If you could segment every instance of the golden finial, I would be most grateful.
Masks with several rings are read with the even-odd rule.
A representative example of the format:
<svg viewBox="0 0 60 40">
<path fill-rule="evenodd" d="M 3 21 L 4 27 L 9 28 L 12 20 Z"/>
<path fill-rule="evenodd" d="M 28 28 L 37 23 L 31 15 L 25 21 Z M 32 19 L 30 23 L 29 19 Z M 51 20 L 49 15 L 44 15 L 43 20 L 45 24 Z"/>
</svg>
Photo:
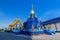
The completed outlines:
<svg viewBox="0 0 60 40">
<path fill-rule="evenodd" d="M 31 14 L 34 14 L 33 3 L 32 6 Z"/>
</svg>

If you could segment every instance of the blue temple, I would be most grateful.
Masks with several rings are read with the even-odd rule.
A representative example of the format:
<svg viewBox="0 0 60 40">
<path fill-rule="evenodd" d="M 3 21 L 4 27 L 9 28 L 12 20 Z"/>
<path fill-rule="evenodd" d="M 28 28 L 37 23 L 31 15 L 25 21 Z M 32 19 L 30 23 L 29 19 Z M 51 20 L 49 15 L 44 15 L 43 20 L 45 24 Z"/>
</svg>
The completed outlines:
<svg viewBox="0 0 60 40">
<path fill-rule="evenodd" d="M 30 34 L 31 35 L 31 34 L 52 34 L 52 33 L 56 33 L 53 30 L 50 30 L 50 29 L 47 30 L 45 27 L 43 27 L 43 22 L 41 20 L 38 20 L 37 16 L 36 15 L 34 11 L 34 9 L 32 4 L 32 9 L 29 16 L 29 15 L 27 20 L 25 20 L 25 22 L 23 24 L 24 26 L 23 32 L 24 34 Z M 43 28 L 44 28 L 44 29 Z"/>
<path fill-rule="evenodd" d="M 40 21 L 39 21 L 33 9 L 33 5 L 32 4 L 32 9 L 29 16 L 28 17 L 27 21 L 26 21 L 23 23 L 24 27 L 24 35 L 25 33 L 30 34 L 43 34 L 44 33 L 42 29 L 43 24 L 40 19 Z"/>
<path fill-rule="evenodd" d="M 32 9 L 29 15 L 27 21 L 25 18 L 23 25 L 23 30 L 16 30 L 18 31 L 14 30 L 13 32 L 15 33 L 19 33 L 31 35 L 34 34 L 34 35 L 37 34 L 48 34 L 53 35 L 51 34 L 56 32 L 55 31 L 51 29 L 47 29 L 44 25 L 43 27 L 44 24 L 41 20 L 41 18 L 39 21 L 34 11 L 33 5 L 32 4 Z"/>
</svg>

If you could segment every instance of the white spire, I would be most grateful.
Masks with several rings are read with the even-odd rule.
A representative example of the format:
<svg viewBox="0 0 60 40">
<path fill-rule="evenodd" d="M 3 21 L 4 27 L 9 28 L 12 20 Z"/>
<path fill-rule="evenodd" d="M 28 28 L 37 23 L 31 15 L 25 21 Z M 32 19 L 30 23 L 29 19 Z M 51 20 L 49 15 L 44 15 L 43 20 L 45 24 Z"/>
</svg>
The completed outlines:
<svg viewBox="0 0 60 40">
<path fill-rule="evenodd" d="M 30 18 L 30 16 L 27 17 Z"/>
<path fill-rule="evenodd" d="M 40 19 L 40 23 L 42 21 L 41 17 Z"/>
<path fill-rule="evenodd" d="M 24 17 L 24 22 L 26 22 L 26 19 Z"/>
<path fill-rule="evenodd" d="M 34 13 L 33 3 L 32 6 L 31 14 L 35 14 Z"/>
</svg>

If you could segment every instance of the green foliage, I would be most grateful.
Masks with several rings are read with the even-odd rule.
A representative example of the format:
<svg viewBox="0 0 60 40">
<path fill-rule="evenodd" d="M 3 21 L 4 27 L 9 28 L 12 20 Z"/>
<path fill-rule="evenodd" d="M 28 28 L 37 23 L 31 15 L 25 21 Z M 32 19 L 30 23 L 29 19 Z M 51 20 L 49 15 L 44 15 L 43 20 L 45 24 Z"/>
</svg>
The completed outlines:
<svg viewBox="0 0 60 40">
<path fill-rule="evenodd" d="M 0 31 L 3 31 L 5 29 L 0 28 Z"/>
<path fill-rule="evenodd" d="M 9 33 L 11 31 L 9 30 L 4 30 L 4 31 Z"/>
</svg>

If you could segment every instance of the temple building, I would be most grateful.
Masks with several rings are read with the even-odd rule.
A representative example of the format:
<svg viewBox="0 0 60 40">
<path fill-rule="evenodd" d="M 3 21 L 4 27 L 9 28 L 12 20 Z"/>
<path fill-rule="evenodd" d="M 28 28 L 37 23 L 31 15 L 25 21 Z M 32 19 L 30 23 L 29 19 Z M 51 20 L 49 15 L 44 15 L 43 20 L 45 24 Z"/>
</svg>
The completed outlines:
<svg viewBox="0 0 60 40">
<path fill-rule="evenodd" d="M 44 24 L 44 26 L 46 26 L 50 25 L 52 29 L 58 32 L 60 32 L 60 17 L 59 17 L 57 18 L 56 18 L 43 22 Z"/>
<path fill-rule="evenodd" d="M 22 33 L 27 34 L 44 34 L 44 31 L 43 22 L 40 21 L 42 20 L 39 21 L 34 11 L 33 5 L 32 4 L 32 9 L 30 13 L 30 15 L 29 15 L 27 20 L 25 19 L 23 24 L 24 28 L 23 30 L 24 32 Z"/>
<path fill-rule="evenodd" d="M 44 22 L 42 22 L 41 19 L 39 21 L 35 13 L 33 5 L 32 6 L 32 10 L 31 10 L 27 20 L 25 18 L 24 21 L 23 26 L 19 20 L 15 20 L 12 24 L 9 25 L 10 29 L 12 29 L 14 30 L 10 30 L 14 33 L 19 34 L 23 33 L 22 34 L 32 35 L 43 34 L 51 34 L 49 35 L 55 34 L 55 32 L 51 27 L 51 26 L 46 24 L 48 23 Z M 17 28 L 18 24 L 20 28 L 18 30 Z M 44 26 L 46 25 L 47 25 L 47 26 Z M 14 28 L 15 28 L 16 29 L 14 29 Z"/>
</svg>

